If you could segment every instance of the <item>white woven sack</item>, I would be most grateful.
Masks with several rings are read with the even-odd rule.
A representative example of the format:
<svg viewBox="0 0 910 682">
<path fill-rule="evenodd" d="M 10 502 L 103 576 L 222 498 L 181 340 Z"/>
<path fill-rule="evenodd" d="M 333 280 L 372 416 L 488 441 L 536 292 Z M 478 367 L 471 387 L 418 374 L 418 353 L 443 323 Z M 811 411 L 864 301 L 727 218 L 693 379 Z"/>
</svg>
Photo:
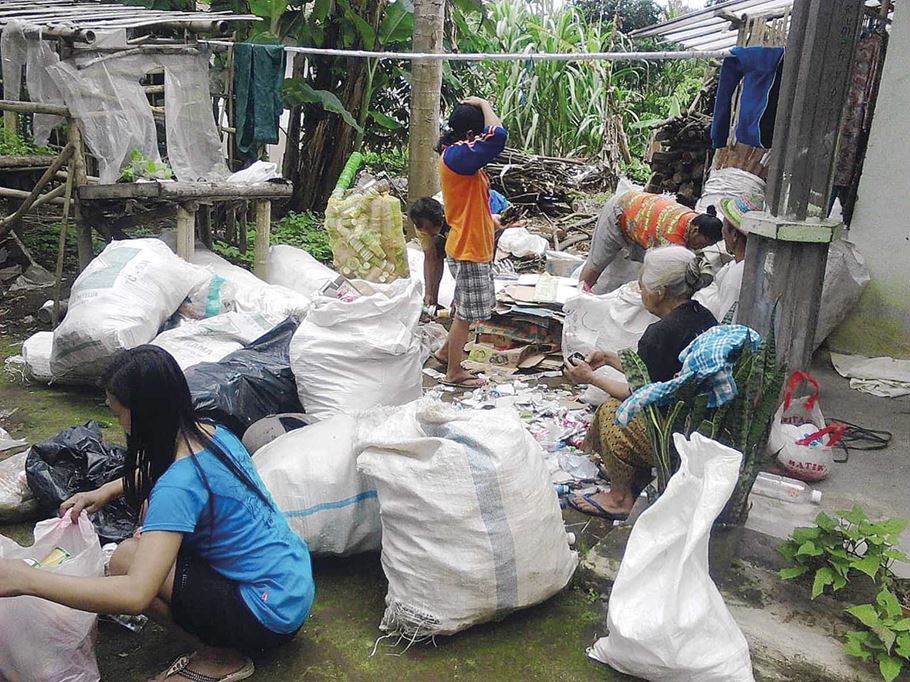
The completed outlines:
<svg viewBox="0 0 910 682">
<path fill-rule="evenodd" d="M 355 443 L 359 468 L 378 490 L 382 527 L 382 564 L 389 586 L 381 629 L 414 640 L 453 633 L 541 602 L 563 589 L 573 574 L 579 558 L 569 547 L 559 505 L 540 446 L 526 430 L 514 410 L 458 410 L 443 403 L 425 399 L 397 408 L 382 408 L 360 415 Z"/>
<path fill-rule="evenodd" d="M 51 363 L 52 375 L 59 380 L 93 380 L 118 351 L 135 347 L 152 341 L 167 318 L 175 312 L 192 289 L 209 278 L 205 271 L 180 259 L 159 239 L 149 238 L 111 242 L 88 266 L 79 276 L 72 287 L 67 314 L 55 332 Z"/>
<path fill-rule="evenodd" d="M 253 459 L 256 469 L 292 530 L 304 540 L 314 556 L 336 555 L 340 556 L 380 550 L 381 528 L 376 490 L 370 487 L 365 477 L 357 471 L 353 443 L 357 421 L 348 415 L 339 415 L 324 421 L 286 433 L 258 450 Z"/>
<path fill-rule="evenodd" d="M 300 325 L 290 344 L 290 362 L 297 383 L 299 398 L 307 413 L 321 419 L 340 413 L 348 413 L 381 405 L 401 405 L 422 396 L 422 365 L 426 358 L 418 328 L 423 296 L 423 285 L 415 280 L 401 279 L 386 285 L 368 283 L 376 293 L 349 302 L 327 297 L 318 297 L 306 318 Z"/>
<path fill-rule="evenodd" d="M 254 314 L 231 312 L 200 320 L 187 321 L 178 327 L 161 333 L 151 342 L 171 353 L 182 370 L 203 362 L 218 362 L 226 356 L 258 338 L 269 331 L 283 320 L 283 316 L 272 313 Z"/>
</svg>

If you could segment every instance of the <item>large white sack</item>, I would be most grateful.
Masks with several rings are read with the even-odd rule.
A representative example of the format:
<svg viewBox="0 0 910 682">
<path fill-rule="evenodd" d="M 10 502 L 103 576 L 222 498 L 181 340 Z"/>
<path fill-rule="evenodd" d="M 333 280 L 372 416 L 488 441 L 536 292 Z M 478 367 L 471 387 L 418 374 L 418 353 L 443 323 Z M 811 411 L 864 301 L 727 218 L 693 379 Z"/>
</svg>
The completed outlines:
<svg viewBox="0 0 910 682">
<path fill-rule="evenodd" d="M 386 285 L 367 283 L 376 293 L 349 302 L 327 297 L 317 298 L 312 308 L 295 333 L 290 345 L 290 362 L 297 384 L 300 401 L 306 412 L 321 420 L 338 413 L 348 413 L 381 405 L 401 405 L 422 396 L 422 366 L 426 357 L 418 330 L 424 290 L 420 282 L 402 278 Z"/>
<path fill-rule="evenodd" d="M 253 459 L 256 469 L 292 530 L 306 542 L 313 556 L 347 555 L 381 549 L 381 529 L 377 493 L 357 469 L 353 443 L 357 421 L 348 415 L 338 415 L 321 422 L 286 433 L 258 450 Z"/>
<path fill-rule="evenodd" d="M 267 267 L 267 283 L 283 286 L 312 298 L 319 294 L 324 285 L 335 280 L 339 276 L 336 272 L 318 261 L 304 250 L 288 245 L 274 245 L 269 248 Z"/>
<path fill-rule="evenodd" d="M 221 312 L 264 313 L 302 318 L 312 303 L 309 297 L 283 286 L 269 284 L 258 278 L 250 271 L 235 265 L 206 248 L 202 243 L 197 242 L 191 262 L 207 270 L 209 278 L 190 293 L 191 300 L 208 296 L 217 282 L 213 282 L 211 278 L 220 277 L 223 281 L 219 288 Z M 176 234 L 173 230 L 162 231 L 160 239 L 170 247 L 172 251 L 176 251 Z"/>
<path fill-rule="evenodd" d="M 689 442 L 680 433 L 673 436 L 682 463 L 661 497 L 639 517 L 633 528 L 609 600 L 607 620 L 608 636 L 597 641 L 588 655 L 622 672 L 656 682 L 753 682 L 749 646 L 708 573 L 708 543 L 713 522 L 724 507 L 737 481 L 742 454 L 695 432 Z"/>
<path fill-rule="evenodd" d="M 96 614 L 77 610 L 46 600 L 29 596 L 0 599 L 0 679 L 45 682 L 97 682 L 100 678 L 95 655 Z M 72 522 L 69 515 L 40 522 L 34 528 L 34 544 L 23 548 L 11 539 L 0 536 L 0 559 L 22 559 L 40 562 L 59 548 L 71 556 L 59 565 L 33 569 L 61 575 L 84 577 L 101 577 L 104 573 L 104 555 L 92 524 L 83 512 L 77 524 Z"/>
<path fill-rule="evenodd" d="M 0 523 L 13 523 L 23 521 L 36 515 L 38 511 L 37 501 L 27 484 L 25 469 L 25 464 L 29 450 L 25 450 L 0 462 Z"/>
<path fill-rule="evenodd" d="M 627 348 L 636 348 L 641 336 L 647 327 L 659 319 L 643 308 L 638 282 L 630 282 L 607 294 L 597 295 L 584 292 L 568 300 L 563 307 L 566 317 L 563 325 L 562 346 L 565 357 L 577 353 L 586 355 L 596 350 L 615 351 Z"/>
<path fill-rule="evenodd" d="M 407 252 L 410 275 L 411 279 L 421 282 L 426 290 L 425 282 L 424 269 L 425 255 L 420 246 L 413 243 L 408 243 Z M 437 304 L 447 309 L 451 308 L 454 299 L 455 283 L 454 278 L 446 263 L 443 263 L 443 270 L 438 292 Z"/>
<path fill-rule="evenodd" d="M 709 206 L 717 207 L 719 213 L 719 202 L 725 198 L 735 198 L 739 196 L 754 194 L 765 195 L 766 182 L 759 177 L 740 168 L 730 168 L 712 169 L 703 187 L 702 196 L 696 204 L 695 210 L 701 213 L 707 212 Z"/>
<path fill-rule="evenodd" d="M 826 265 L 826 269 L 815 339 L 815 348 L 821 345 L 824 341 L 846 318 L 858 302 L 871 277 L 863 257 L 858 251 L 853 243 L 839 238 L 830 244 Z"/>
<path fill-rule="evenodd" d="M 450 634 L 546 600 L 566 586 L 577 565 L 578 555 L 570 550 L 558 502 L 540 446 L 525 428 L 514 410 L 459 410 L 440 402 L 421 400 L 399 408 L 382 408 L 360 415 L 355 446 L 358 468 L 367 475 L 378 491 L 382 525 L 382 564 L 389 586 L 381 629 L 415 639 Z"/>
<path fill-rule="evenodd" d="M 693 298 L 700 303 L 712 313 L 718 321 L 722 321 L 733 306 L 738 303 L 744 269 L 745 261 L 738 262 L 731 261 L 718 270 L 712 283 L 695 294 Z"/>
<path fill-rule="evenodd" d="M 163 323 L 176 311 L 191 290 L 207 279 L 207 272 L 180 259 L 159 239 L 146 238 L 112 242 L 90 263 L 73 284 L 66 316 L 55 331 L 51 359 L 51 371 L 56 380 L 93 380 L 117 352 L 147 343 L 155 337 Z"/>
<path fill-rule="evenodd" d="M 231 312 L 200 320 L 190 320 L 173 329 L 161 333 L 151 342 L 171 353 L 182 370 L 203 362 L 218 362 L 230 353 L 235 351 L 252 342 L 284 320 L 283 316 L 272 313 L 251 314 L 247 313 Z"/>
<path fill-rule="evenodd" d="M 54 334 L 48 331 L 42 331 L 34 334 L 23 342 L 21 354 L 23 358 L 28 376 L 37 381 L 48 383 L 54 379 L 51 370 L 51 358 Z"/>
</svg>

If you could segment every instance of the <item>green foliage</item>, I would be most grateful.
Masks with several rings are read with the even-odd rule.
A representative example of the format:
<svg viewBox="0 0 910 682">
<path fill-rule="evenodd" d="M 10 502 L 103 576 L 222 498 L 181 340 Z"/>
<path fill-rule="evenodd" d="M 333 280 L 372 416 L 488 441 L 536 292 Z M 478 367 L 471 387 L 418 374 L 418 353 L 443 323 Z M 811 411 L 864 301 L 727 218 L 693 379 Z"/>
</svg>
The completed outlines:
<svg viewBox="0 0 910 682">
<path fill-rule="evenodd" d="M 52 224 L 33 224 L 26 227 L 20 227 L 16 232 L 34 260 L 43 267 L 51 272 L 55 272 L 61 223 Z M 70 223 L 67 232 L 67 237 L 64 255 L 64 266 L 65 272 L 74 272 L 78 270 L 77 234 L 76 227 Z M 106 245 L 102 239 L 93 238 L 94 254 L 100 253 Z"/>
<path fill-rule="evenodd" d="M 615 15 L 618 19 L 620 30 L 626 33 L 658 23 L 661 19 L 662 11 L 660 6 L 653 0 L 573 0 L 572 5 L 590 22 L 612 22 Z"/>
<path fill-rule="evenodd" d="M 536 62 L 531 55 L 528 62 L 487 62 L 449 65 L 443 79 L 458 95 L 477 94 L 492 100 L 510 132 L 511 144 L 537 154 L 598 157 L 616 153 L 621 127 L 627 136 L 632 157 L 642 157 L 651 133 L 648 126 L 688 107 L 700 87 L 705 73 L 705 62 L 691 60 L 668 63 L 588 62 Z M 575 5 L 552 6 L 547 0 L 529 3 L 518 0 L 494 0 L 486 6 L 486 14 L 454 15 L 458 52 L 606 52 L 627 49 L 667 49 L 666 45 L 634 43 L 609 22 L 589 21 Z"/>
<path fill-rule="evenodd" d="M 644 417 L 652 443 L 658 474 L 658 492 L 663 491 L 676 466 L 676 458 L 671 437 L 675 433 L 681 433 L 688 437 L 695 431 L 744 453 L 739 477 L 729 502 L 719 518 L 720 523 L 743 524 L 748 513 L 748 495 L 764 460 L 763 456 L 773 416 L 777 407 L 786 371 L 778 366 L 775 337 L 772 330 L 763 340 L 754 353 L 747 342 L 732 367 L 738 391 L 736 397 L 724 406 L 711 409 L 707 408 L 707 397 L 701 386 L 690 381 L 679 388 L 672 403 L 664 406 L 651 406 L 645 409 Z M 621 357 L 632 391 L 641 386 L 640 370 L 632 369 L 632 362 L 644 364 L 633 351 L 624 351 Z M 771 325 L 773 331 L 775 315 Z"/>
<path fill-rule="evenodd" d="M 322 263 L 331 263 L 332 255 L 328 236 L 322 224 L 322 217 L 312 213 L 298 213 L 290 212 L 280 221 L 272 226 L 270 237 L 270 244 L 287 244 L 304 250 Z M 212 247 L 214 251 L 231 262 L 242 267 L 251 268 L 253 263 L 253 252 L 249 249 L 245 255 L 235 246 L 216 240 Z M 254 243 L 256 232 L 254 227 L 251 223 L 248 228 L 248 243 Z"/>
<path fill-rule="evenodd" d="M 391 177 L 407 176 L 409 165 L 409 156 L 406 149 L 401 149 L 393 148 L 385 151 L 375 152 L 371 151 L 364 154 L 364 166 L 367 171 L 374 175 L 381 172 L 385 172 Z"/>
<path fill-rule="evenodd" d="M 833 592 L 844 588 L 853 577 L 863 573 L 878 584 L 892 581 L 891 567 L 895 561 L 907 561 L 906 555 L 897 548 L 900 535 L 909 523 L 902 519 L 889 519 L 877 522 L 869 520 L 860 505 L 854 505 L 851 510 L 837 511 L 834 518 L 823 512 L 816 517 L 816 526 L 796 529 L 778 551 L 794 566 L 782 569 L 779 574 L 786 580 L 809 574 L 813 578 L 812 599 L 829 590 Z"/>
<path fill-rule="evenodd" d="M 121 171 L 120 181 L 125 182 L 134 182 L 139 179 L 169 179 L 173 178 L 173 172 L 167 164 L 163 163 L 158 163 L 145 157 L 139 149 L 132 149 L 128 162 Z"/>
<path fill-rule="evenodd" d="M 347 124 L 359 131 L 363 129 L 344 106 L 335 94 L 327 90 L 315 90 L 304 80 L 297 78 L 285 79 L 282 91 L 285 102 L 291 105 L 310 104 L 316 104 L 328 112 L 339 114 Z"/>
<path fill-rule="evenodd" d="M 19 156 L 42 155 L 54 155 L 57 153 L 46 147 L 38 146 L 27 140 L 22 139 L 15 130 L 7 129 L 0 124 L 0 156 Z"/>
<path fill-rule="evenodd" d="M 887 589 L 883 589 L 877 596 L 874 604 L 865 604 L 848 608 L 847 612 L 863 625 L 864 629 L 847 633 L 845 647 L 845 652 L 849 655 L 877 663 L 883 680 L 890 682 L 896 679 L 905 668 L 910 668 L 910 618 L 905 617 L 903 610 L 896 596 Z"/>
</svg>

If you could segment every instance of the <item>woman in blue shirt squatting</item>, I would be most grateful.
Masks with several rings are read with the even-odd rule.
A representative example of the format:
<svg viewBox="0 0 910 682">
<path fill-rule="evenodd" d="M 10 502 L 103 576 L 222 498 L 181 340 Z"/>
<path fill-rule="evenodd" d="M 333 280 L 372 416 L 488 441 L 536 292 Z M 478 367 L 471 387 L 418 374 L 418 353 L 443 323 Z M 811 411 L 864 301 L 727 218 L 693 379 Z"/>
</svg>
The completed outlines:
<svg viewBox="0 0 910 682">
<path fill-rule="evenodd" d="M 162 348 L 146 345 L 122 353 L 101 378 L 109 403 L 128 437 L 124 476 L 93 491 L 78 494 L 62 504 L 60 513 L 94 512 L 123 494 L 137 512 L 144 509 L 141 534 L 120 544 L 109 565 L 110 577 L 87 578 L 58 575 L 35 569 L 18 560 L 0 561 L 0 597 L 32 595 L 85 611 L 110 614 L 143 613 L 183 635 L 193 653 L 182 657 L 155 679 L 171 681 L 232 682 L 253 676 L 254 665 L 247 655 L 274 648 L 292 639 L 306 620 L 315 596 L 308 547 L 291 530 L 270 496 L 240 440 L 222 426 L 199 420 L 194 411 L 187 383 L 175 360 Z"/>
</svg>

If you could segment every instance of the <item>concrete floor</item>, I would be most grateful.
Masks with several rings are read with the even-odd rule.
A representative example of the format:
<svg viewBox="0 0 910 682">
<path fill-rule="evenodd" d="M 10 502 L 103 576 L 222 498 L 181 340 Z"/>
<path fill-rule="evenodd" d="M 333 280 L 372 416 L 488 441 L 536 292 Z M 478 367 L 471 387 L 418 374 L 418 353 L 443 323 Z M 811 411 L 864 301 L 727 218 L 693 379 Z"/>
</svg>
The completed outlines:
<svg viewBox="0 0 910 682">
<path fill-rule="evenodd" d="M 821 386 L 820 406 L 826 418 L 843 420 L 859 426 L 892 432 L 893 440 L 886 450 L 866 452 L 850 452 L 847 463 L 836 463 L 829 478 L 812 486 L 823 492 L 821 505 L 798 505 L 753 495 L 748 527 L 775 537 L 784 538 L 796 527 L 811 524 L 820 509 L 831 512 L 850 508 L 855 502 L 863 507 L 870 518 L 896 517 L 910 519 L 910 409 L 910 396 L 895 399 L 881 398 L 850 389 L 849 382 L 834 371 L 825 353 L 819 353 L 811 371 Z M 894 572 L 903 577 L 910 577 L 910 564 L 897 564 Z M 910 555 L 910 531 L 903 535 L 902 549 Z"/>
</svg>

